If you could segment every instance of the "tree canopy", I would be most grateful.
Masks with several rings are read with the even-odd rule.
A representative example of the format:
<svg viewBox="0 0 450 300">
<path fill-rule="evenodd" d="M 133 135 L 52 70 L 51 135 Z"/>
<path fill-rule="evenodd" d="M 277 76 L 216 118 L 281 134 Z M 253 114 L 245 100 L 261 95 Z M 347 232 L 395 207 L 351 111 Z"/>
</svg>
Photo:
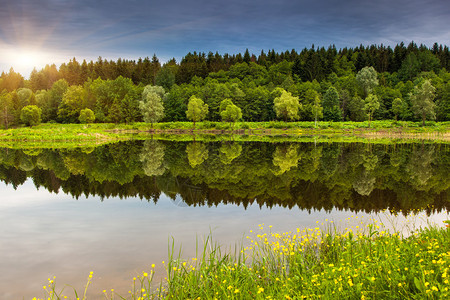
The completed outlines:
<svg viewBox="0 0 450 300">
<path fill-rule="evenodd" d="M 213 121 L 222 121 L 221 113 L 227 106 L 221 107 L 222 100 L 228 99 L 240 109 L 243 121 L 270 121 L 278 118 L 286 120 L 295 119 L 309 121 L 317 119 L 317 95 L 320 99 L 324 119 L 332 121 L 343 120 L 362 121 L 368 118 L 365 108 L 365 100 L 371 93 L 379 99 L 380 107 L 371 115 L 371 119 L 400 119 L 410 121 L 423 121 L 423 114 L 417 104 L 418 90 L 427 79 L 434 88 L 434 96 L 428 106 L 433 106 L 433 114 L 429 108 L 424 118 L 432 119 L 434 114 L 438 121 L 450 121 L 450 52 L 448 46 L 435 44 L 431 48 L 413 43 L 407 45 L 400 43 L 393 48 L 373 45 L 338 49 L 334 46 L 277 52 L 272 50 L 255 55 L 248 51 L 242 54 L 188 53 L 178 63 L 174 58 L 162 65 L 156 55 L 136 60 L 119 59 L 115 61 L 99 58 L 95 61 L 78 61 L 74 58 L 60 66 L 49 65 L 40 70 L 34 70 L 27 80 L 12 69 L 0 75 L 0 93 L 3 100 L 1 118 L 2 128 L 18 126 L 23 123 L 20 118 L 22 108 L 29 105 L 37 105 L 42 111 L 42 122 L 78 123 L 81 110 L 90 108 L 94 113 L 96 122 L 130 123 L 144 120 L 144 112 L 139 105 L 151 91 L 161 97 L 164 114 L 158 121 L 187 121 L 188 100 L 194 96 L 202 100 L 209 108 L 204 120 Z M 293 106 L 290 114 L 280 106 L 280 97 L 285 98 L 287 94 L 281 93 L 280 88 L 298 100 L 301 107 L 295 115 Z M 397 98 L 403 103 L 399 109 Z"/>
<path fill-rule="evenodd" d="M 298 97 L 293 96 L 290 92 L 285 91 L 284 89 L 280 89 L 281 95 L 274 99 L 274 109 L 278 117 L 283 118 L 286 122 L 289 118 L 291 120 L 298 119 L 298 113 L 301 106 L 300 102 Z"/>
<path fill-rule="evenodd" d="M 200 121 L 204 119 L 206 116 L 208 112 L 208 105 L 204 103 L 201 99 L 194 96 L 191 96 L 189 99 L 188 108 L 186 112 L 186 115 L 188 119 L 192 120 L 194 124 L 194 129 L 195 127 L 195 123 Z"/>
</svg>

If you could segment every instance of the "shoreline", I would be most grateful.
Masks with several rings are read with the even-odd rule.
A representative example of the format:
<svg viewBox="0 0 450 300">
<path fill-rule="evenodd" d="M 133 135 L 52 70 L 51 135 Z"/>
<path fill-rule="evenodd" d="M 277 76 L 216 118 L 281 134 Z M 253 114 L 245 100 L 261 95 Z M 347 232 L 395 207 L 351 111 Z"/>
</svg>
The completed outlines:
<svg viewBox="0 0 450 300">
<path fill-rule="evenodd" d="M 230 140 L 239 141 L 310 141 L 315 142 L 319 141 L 387 143 L 416 142 L 450 143 L 450 122 L 434 123 L 421 128 L 415 122 L 398 122 L 374 121 L 371 128 L 367 128 L 367 122 L 319 122 L 318 127 L 314 128 L 314 122 L 248 122 L 236 123 L 232 129 L 228 123 L 218 122 L 198 122 L 195 129 L 190 122 L 157 123 L 153 125 L 146 123 L 120 124 L 103 123 L 87 124 L 43 124 L 33 127 L 23 127 L 12 129 L 0 130 L 0 147 L 17 146 L 17 144 L 25 144 L 29 146 L 64 147 L 68 145 L 79 145 L 96 146 L 119 141 L 155 139 L 190 141 L 191 140 L 226 141 Z"/>
</svg>

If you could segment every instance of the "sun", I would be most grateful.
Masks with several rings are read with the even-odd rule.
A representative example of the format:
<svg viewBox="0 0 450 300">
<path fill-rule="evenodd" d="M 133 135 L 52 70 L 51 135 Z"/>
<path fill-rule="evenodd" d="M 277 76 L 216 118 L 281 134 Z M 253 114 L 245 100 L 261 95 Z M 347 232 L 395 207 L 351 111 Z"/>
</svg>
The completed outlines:
<svg viewBox="0 0 450 300">
<path fill-rule="evenodd" d="M 21 74 L 26 76 L 30 74 L 34 67 L 38 70 L 42 68 L 47 64 L 51 62 L 49 55 L 44 52 L 37 50 L 32 49 L 16 48 L 6 50 L 4 58 L 9 66 L 13 68 L 17 72 L 21 73 Z"/>
<path fill-rule="evenodd" d="M 44 62 L 45 65 L 46 59 L 46 55 L 40 52 L 33 50 L 24 50 L 20 49 L 20 50 L 13 54 L 11 63 L 13 67 L 16 66 L 19 68 L 32 68 L 41 66 Z"/>
</svg>

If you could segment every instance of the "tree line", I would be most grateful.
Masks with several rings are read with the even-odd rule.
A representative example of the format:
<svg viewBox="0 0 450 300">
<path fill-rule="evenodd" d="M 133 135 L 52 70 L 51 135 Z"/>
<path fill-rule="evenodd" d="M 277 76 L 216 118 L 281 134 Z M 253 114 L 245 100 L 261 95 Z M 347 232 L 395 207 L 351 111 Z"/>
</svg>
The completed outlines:
<svg viewBox="0 0 450 300">
<path fill-rule="evenodd" d="M 189 53 L 178 62 L 173 59 L 161 65 L 157 57 L 134 60 L 99 60 L 79 63 L 75 58 L 57 68 L 54 64 L 39 71 L 33 70 L 28 81 L 12 69 L 7 73 L 3 72 L 0 77 L 0 121 L 3 127 L 16 126 L 22 124 L 34 125 L 40 121 L 45 122 L 75 123 L 80 122 L 106 122 L 125 123 L 143 121 L 147 122 L 201 120 L 233 122 L 240 119 L 245 121 L 296 120 L 356 121 L 382 119 L 416 120 L 435 119 L 439 121 L 450 121 L 450 53 L 448 47 L 436 44 L 429 48 L 411 42 L 407 47 L 402 43 L 394 47 L 376 46 L 337 49 L 333 47 L 303 49 L 300 53 L 294 50 L 278 53 L 271 49 L 267 54 L 263 51 L 257 56 L 246 50 L 244 54 Z M 193 106 L 188 113 L 190 101 Z"/>
</svg>

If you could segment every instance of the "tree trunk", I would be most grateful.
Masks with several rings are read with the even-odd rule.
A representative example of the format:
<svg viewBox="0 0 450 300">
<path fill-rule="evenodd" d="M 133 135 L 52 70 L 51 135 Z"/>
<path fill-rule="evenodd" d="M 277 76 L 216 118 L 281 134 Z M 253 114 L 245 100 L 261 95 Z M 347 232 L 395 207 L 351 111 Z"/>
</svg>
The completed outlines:
<svg viewBox="0 0 450 300">
<path fill-rule="evenodd" d="M 5 108 L 5 129 L 8 129 L 8 110 L 6 105 Z"/>
</svg>

